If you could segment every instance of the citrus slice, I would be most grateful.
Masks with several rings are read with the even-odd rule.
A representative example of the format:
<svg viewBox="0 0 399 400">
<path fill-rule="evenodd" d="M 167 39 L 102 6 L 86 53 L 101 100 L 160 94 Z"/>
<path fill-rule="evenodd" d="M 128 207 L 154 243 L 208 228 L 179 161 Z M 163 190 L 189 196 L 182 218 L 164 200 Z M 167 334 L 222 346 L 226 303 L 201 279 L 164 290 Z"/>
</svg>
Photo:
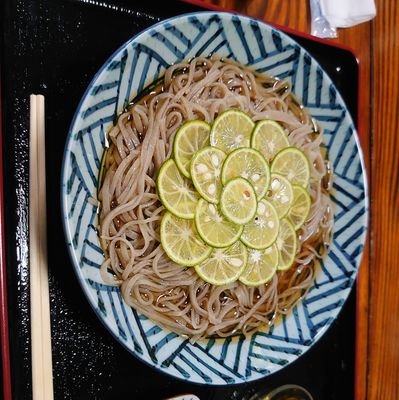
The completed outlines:
<svg viewBox="0 0 399 400">
<path fill-rule="evenodd" d="M 280 218 L 284 217 L 288 212 L 290 208 L 293 201 L 293 191 L 292 186 L 288 180 L 283 176 L 278 174 L 272 173 L 270 182 L 269 189 L 266 194 L 265 199 L 269 200 L 276 210 L 279 217 Z"/>
<path fill-rule="evenodd" d="M 236 109 L 232 109 L 223 112 L 216 117 L 211 127 L 210 140 L 211 145 L 219 148 L 227 154 L 240 147 L 249 147 L 251 134 L 254 126 L 254 123 L 250 117 L 242 111 Z"/>
<path fill-rule="evenodd" d="M 201 263 L 209 256 L 212 251 L 212 248 L 204 243 L 198 234 L 193 220 L 187 220 L 179 218 L 166 211 L 161 220 L 160 235 L 161 243 L 164 250 L 171 260 L 183 266 L 193 266 Z"/>
<path fill-rule="evenodd" d="M 249 247 L 256 249 L 264 249 L 272 245 L 276 239 L 279 231 L 279 218 L 277 212 L 270 202 L 264 199 L 263 199 L 258 202 L 257 211 L 253 219 L 246 224 L 245 225 L 240 240 Z"/>
<path fill-rule="evenodd" d="M 311 198 L 309 194 L 306 189 L 301 186 L 297 185 L 292 185 L 293 189 L 293 202 L 288 212 L 287 217 L 289 221 L 293 224 L 295 230 L 298 230 L 303 224 L 307 218 L 309 214 L 311 207 Z"/>
<path fill-rule="evenodd" d="M 300 185 L 306 188 L 308 186 L 310 179 L 310 165 L 308 160 L 306 156 L 299 148 L 295 147 L 287 147 L 276 154 L 272 162 L 271 167 L 271 173 L 277 173 L 284 176 L 289 180 L 291 184 L 295 184 Z"/>
<path fill-rule="evenodd" d="M 280 227 L 278 236 L 275 243 L 277 247 L 279 255 L 277 269 L 280 270 L 288 270 L 292 265 L 295 259 L 297 248 L 298 243 L 296 232 L 293 225 L 284 217 L 280 222 Z"/>
<path fill-rule="evenodd" d="M 256 123 L 256 124 L 251 136 L 251 147 L 260 151 L 262 155 L 267 159 L 265 160 L 271 161 L 275 154 L 284 148 L 290 146 L 287 135 L 281 125 L 275 121 L 267 119 L 265 119 Z"/>
<path fill-rule="evenodd" d="M 215 249 L 205 261 L 195 267 L 197 274 L 205 281 L 211 284 L 220 286 L 222 285 L 226 285 L 235 281 L 239 278 L 245 268 L 247 261 L 247 251 L 244 245 L 239 240 L 231 246 L 226 248 Z"/>
<path fill-rule="evenodd" d="M 213 247 L 226 247 L 231 245 L 238 240 L 243 230 L 243 226 L 235 224 L 224 217 L 219 211 L 216 205 L 210 203 L 203 199 L 200 199 L 197 205 L 195 215 L 195 222 L 198 233 L 206 243 Z"/>
<path fill-rule="evenodd" d="M 221 175 L 222 166 L 226 155 L 223 151 L 215 147 L 207 146 L 197 152 L 191 162 L 190 172 L 193 183 L 198 192 L 203 198 L 212 203 L 218 203 L 222 188 Z"/>
<path fill-rule="evenodd" d="M 257 205 L 256 193 L 249 181 L 240 177 L 239 178 L 235 178 L 227 182 L 222 191 L 220 201 L 220 208 L 223 215 L 232 222 L 238 224 L 244 224 L 250 221 L 256 213 Z"/>
<path fill-rule="evenodd" d="M 263 250 L 248 249 L 248 256 L 247 265 L 242 274 L 240 275 L 239 280 L 247 286 L 258 286 L 266 283 L 272 279 L 276 271 L 278 260 L 278 251 L 276 245 L 275 244 Z"/>
<path fill-rule="evenodd" d="M 198 150 L 210 144 L 209 141 L 210 125 L 204 121 L 198 120 L 190 120 L 185 123 L 178 129 L 173 142 L 173 156 L 180 171 L 185 177 L 190 178 L 190 163 L 193 156 Z"/>
<path fill-rule="evenodd" d="M 161 166 L 157 180 L 157 188 L 160 199 L 165 208 L 175 215 L 181 218 L 190 219 L 194 218 L 195 207 L 199 199 L 199 196 L 191 181 L 182 175 L 173 159 L 169 159 Z"/>
<path fill-rule="evenodd" d="M 240 148 L 235 150 L 228 155 L 223 165 L 222 174 L 222 182 L 224 183 L 233 178 L 240 176 L 248 180 L 253 186 L 256 192 L 258 199 L 262 198 L 265 194 L 269 185 L 270 177 L 270 171 L 268 163 L 261 153 L 254 149 L 246 147 L 244 148 Z"/>
</svg>

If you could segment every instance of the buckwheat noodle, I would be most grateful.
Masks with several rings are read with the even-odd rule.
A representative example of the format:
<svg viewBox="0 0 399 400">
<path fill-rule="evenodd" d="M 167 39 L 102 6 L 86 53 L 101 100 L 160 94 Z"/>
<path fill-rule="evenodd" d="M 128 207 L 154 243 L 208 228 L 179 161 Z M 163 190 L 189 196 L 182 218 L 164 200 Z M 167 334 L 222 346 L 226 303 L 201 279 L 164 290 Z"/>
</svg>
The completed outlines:
<svg viewBox="0 0 399 400">
<path fill-rule="evenodd" d="M 100 208 L 99 219 L 99 233 L 105 259 L 100 272 L 105 283 L 119 286 L 125 302 L 157 323 L 194 341 L 210 335 L 224 337 L 239 333 L 246 334 L 263 325 L 271 325 L 279 315 L 286 314 L 306 292 L 314 280 L 317 259 L 323 256 L 329 245 L 333 220 L 332 209 L 328 192 L 331 184 L 331 171 L 322 146 L 323 133 L 321 129 L 296 99 L 286 81 L 255 72 L 228 60 L 201 58 L 195 58 L 168 68 L 161 82 L 153 87 L 152 91 L 130 105 L 119 117 L 109 134 L 110 145 L 106 155 L 102 183 L 99 193 Z M 247 287 L 239 281 L 220 288 L 201 281 L 194 269 L 175 264 L 167 257 L 160 244 L 159 231 L 160 222 L 164 209 L 157 196 L 155 182 L 157 172 L 163 161 L 171 156 L 174 133 L 187 120 L 200 119 L 211 123 L 220 112 L 232 108 L 241 109 L 250 115 L 254 121 L 269 118 L 277 121 L 287 130 L 290 143 L 305 152 L 311 164 L 310 194 L 312 199 L 311 214 L 299 232 L 299 244 L 295 264 L 286 272 L 279 273 L 268 283 L 256 288 Z"/>
</svg>

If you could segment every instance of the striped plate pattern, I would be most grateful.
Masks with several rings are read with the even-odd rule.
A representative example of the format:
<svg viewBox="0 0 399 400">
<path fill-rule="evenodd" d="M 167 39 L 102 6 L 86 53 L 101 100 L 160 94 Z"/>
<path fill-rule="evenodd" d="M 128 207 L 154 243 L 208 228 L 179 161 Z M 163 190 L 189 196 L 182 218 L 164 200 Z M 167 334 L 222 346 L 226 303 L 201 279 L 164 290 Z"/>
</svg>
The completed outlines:
<svg viewBox="0 0 399 400">
<path fill-rule="evenodd" d="M 366 234 L 368 209 L 367 187 L 362 155 L 354 125 L 343 101 L 330 79 L 313 58 L 299 45 L 283 33 L 262 22 L 245 17 L 227 13 L 200 12 L 176 17 L 157 24 L 134 37 L 114 53 L 98 72 L 87 89 L 78 107 L 71 125 L 65 149 L 61 190 L 65 233 L 72 261 L 83 290 L 96 313 L 116 339 L 132 353 L 146 363 L 174 377 L 193 382 L 217 385 L 252 381 L 272 373 L 291 363 L 312 346 L 334 321 L 347 297 L 357 274 Z M 166 67 L 178 61 L 201 55 L 206 57 L 212 54 L 234 59 L 243 64 L 290 81 L 296 94 L 325 129 L 325 144 L 335 172 L 333 195 L 335 220 L 333 243 L 328 256 L 320 262 L 320 272 L 306 298 L 287 316 L 269 332 L 260 331 L 247 338 L 237 336 L 226 339 L 212 339 L 193 344 L 171 332 L 166 331 L 124 304 L 118 289 L 104 285 L 99 274 L 99 268 L 103 260 L 96 230 L 97 216 L 96 192 L 99 169 L 108 130 L 116 116 L 130 100 L 147 85 L 162 75 Z"/>
</svg>

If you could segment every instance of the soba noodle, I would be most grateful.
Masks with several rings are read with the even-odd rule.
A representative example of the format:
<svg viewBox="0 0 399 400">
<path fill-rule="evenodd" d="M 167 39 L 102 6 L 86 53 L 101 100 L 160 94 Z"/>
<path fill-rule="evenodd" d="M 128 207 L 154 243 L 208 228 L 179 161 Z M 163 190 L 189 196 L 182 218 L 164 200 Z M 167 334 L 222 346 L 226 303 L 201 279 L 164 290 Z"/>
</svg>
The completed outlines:
<svg viewBox="0 0 399 400">
<path fill-rule="evenodd" d="M 197 58 L 170 67 L 161 82 L 137 102 L 132 103 L 120 116 L 109 134 L 110 143 L 104 166 L 105 171 L 99 196 L 101 204 L 99 233 L 106 260 L 100 269 L 105 283 L 119 285 L 125 302 L 157 323 L 193 340 L 212 335 L 223 337 L 238 333 L 246 334 L 262 325 L 271 325 L 278 315 L 286 314 L 306 292 L 312 283 L 315 275 L 315 260 L 323 255 L 330 241 L 333 216 L 328 192 L 332 174 L 322 152 L 322 131 L 293 95 L 287 82 L 263 74 L 259 75 L 253 71 L 228 60 Z M 312 206 L 310 215 L 298 234 L 299 244 L 295 264 L 287 271 L 276 274 L 270 282 L 255 288 L 246 286 L 238 281 L 226 286 L 213 286 L 201 280 L 193 268 L 178 266 L 167 257 L 160 243 L 159 228 L 164 209 L 157 196 L 155 182 L 157 172 L 163 161 L 171 156 L 174 133 L 187 120 L 200 119 L 211 123 L 220 112 L 232 108 L 242 109 L 255 121 L 267 118 L 278 121 L 287 131 L 290 144 L 303 149 L 311 164 L 311 176 L 310 191 Z"/>
</svg>

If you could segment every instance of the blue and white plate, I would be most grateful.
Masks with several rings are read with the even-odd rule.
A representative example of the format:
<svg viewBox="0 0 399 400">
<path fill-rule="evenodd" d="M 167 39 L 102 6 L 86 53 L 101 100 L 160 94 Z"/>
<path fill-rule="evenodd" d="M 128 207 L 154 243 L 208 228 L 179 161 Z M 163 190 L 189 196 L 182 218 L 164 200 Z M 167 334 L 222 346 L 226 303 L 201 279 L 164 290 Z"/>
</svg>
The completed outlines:
<svg viewBox="0 0 399 400">
<path fill-rule="evenodd" d="M 273 373 L 294 361 L 314 345 L 335 319 L 347 298 L 357 274 L 364 244 L 367 226 L 368 204 L 366 178 L 361 150 L 353 122 L 341 97 L 330 79 L 314 59 L 299 45 L 284 33 L 254 19 L 229 13 L 201 12 L 175 17 L 157 24 L 134 37 L 113 54 L 94 77 L 76 110 L 65 148 L 61 187 L 64 224 L 69 250 L 80 284 L 96 314 L 118 341 L 136 357 L 159 370 L 177 378 L 202 384 L 221 385 L 253 381 Z M 325 143 L 335 174 L 333 196 L 335 217 L 334 234 L 330 252 L 321 263 L 320 270 L 310 291 L 294 310 L 269 332 L 258 332 L 246 339 L 240 336 L 224 339 L 201 341 L 195 344 L 169 331 L 163 329 L 124 304 L 119 289 L 103 284 L 99 271 L 103 258 L 97 234 L 97 210 L 95 202 L 100 163 L 106 140 L 106 135 L 115 117 L 136 94 L 163 74 L 165 69 L 176 62 L 196 56 L 208 56 L 213 54 L 234 59 L 240 63 L 290 81 L 294 92 L 325 129 Z"/>
</svg>

